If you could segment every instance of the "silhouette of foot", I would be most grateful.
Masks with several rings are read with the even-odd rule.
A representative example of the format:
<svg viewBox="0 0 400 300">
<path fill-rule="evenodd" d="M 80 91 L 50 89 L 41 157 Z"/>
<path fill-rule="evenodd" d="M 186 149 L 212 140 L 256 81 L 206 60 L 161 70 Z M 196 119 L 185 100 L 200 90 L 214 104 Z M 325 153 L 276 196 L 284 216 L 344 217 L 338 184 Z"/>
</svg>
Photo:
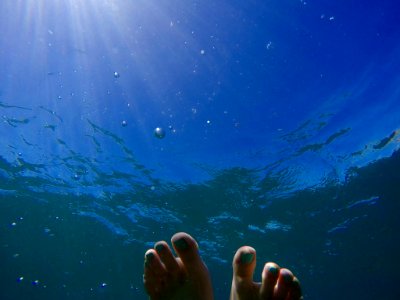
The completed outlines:
<svg viewBox="0 0 400 300">
<path fill-rule="evenodd" d="M 171 249 L 165 241 L 160 241 L 155 244 L 154 249 L 147 250 L 145 254 L 145 261 L 143 281 L 147 292 L 151 300 L 213 300 L 213 294 L 211 282 L 208 270 L 206 266 L 199 255 L 197 242 L 188 234 L 182 232 L 174 235 L 171 240 L 174 250 L 178 257 L 173 256 Z"/>
<path fill-rule="evenodd" d="M 300 283 L 290 270 L 281 268 L 276 264 L 270 262 L 265 264 L 262 274 L 262 282 L 253 282 L 253 275 L 256 264 L 256 252 L 254 248 L 247 246 L 243 246 L 237 250 L 233 260 L 233 276 L 230 300 L 299 300 L 303 299 L 301 293 Z"/>
</svg>

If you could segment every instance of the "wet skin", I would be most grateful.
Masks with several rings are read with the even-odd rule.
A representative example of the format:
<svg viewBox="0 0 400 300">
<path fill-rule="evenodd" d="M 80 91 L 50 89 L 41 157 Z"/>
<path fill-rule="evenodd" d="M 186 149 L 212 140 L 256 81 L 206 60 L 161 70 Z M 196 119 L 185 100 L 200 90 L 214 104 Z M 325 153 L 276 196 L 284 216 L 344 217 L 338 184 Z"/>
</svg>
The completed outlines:
<svg viewBox="0 0 400 300">
<path fill-rule="evenodd" d="M 143 281 L 150 300 L 214 300 L 210 276 L 207 267 L 199 255 L 197 242 L 187 233 L 180 232 L 171 237 L 171 242 L 177 256 L 175 257 L 169 245 L 164 241 L 157 242 L 153 249 L 146 250 L 145 259 Z M 256 252 L 252 247 L 244 246 L 237 250 L 233 260 L 233 276 L 230 300 L 298 300 L 303 299 L 301 295 L 300 283 L 290 270 L 280 267 L 274 263 L 265 263 L 262 275 L 262 282 L 253 282 L 253 275 L 256 264 Z"/>
</svg>

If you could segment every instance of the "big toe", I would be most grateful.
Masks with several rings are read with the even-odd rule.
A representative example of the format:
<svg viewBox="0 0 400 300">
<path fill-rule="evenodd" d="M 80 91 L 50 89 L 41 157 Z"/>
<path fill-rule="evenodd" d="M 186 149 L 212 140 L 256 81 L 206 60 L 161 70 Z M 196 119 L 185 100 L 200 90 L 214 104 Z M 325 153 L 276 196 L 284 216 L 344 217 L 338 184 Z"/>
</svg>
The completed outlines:
<svg viewBox="0 0 400 300">
<path fill-rule="evenodd" d="M 256 252 L 254 248 L 247 246 L 243 246 L 237 250 L 233 260 L 233 273 L 232 292 L 231 299 L 247 299 L 249 295 L 255 293 L 255 288 L 257 284 L 253 282 L 253 275 L 256 264 Z"/>
<path fill-rule="evenodd" d="M 183 232 L 180 232 L 173 235 L 171 239 L 172 244 L 175 250 L 182 262 L 186 269 L 189 273 L 194 267 L 196 269 L 199 265 L 203 264 L 202 260 L 199 254 L 198 244 L 193 237 L 188 234 Z"/>
<path fill-rule="evenodd" d="M 199 251 L 198 245 L 194 238 L 188 234 L 183 232 L 179 232 L 174 235 L 171 239 L 172 244 L 175 250 L 179 257 L 185 271 L 187 277 L 193 284 L 211 289 L 211 283 L 210 283 L 208 270 L 206 266 L 200 256 Z"/>
</svg>

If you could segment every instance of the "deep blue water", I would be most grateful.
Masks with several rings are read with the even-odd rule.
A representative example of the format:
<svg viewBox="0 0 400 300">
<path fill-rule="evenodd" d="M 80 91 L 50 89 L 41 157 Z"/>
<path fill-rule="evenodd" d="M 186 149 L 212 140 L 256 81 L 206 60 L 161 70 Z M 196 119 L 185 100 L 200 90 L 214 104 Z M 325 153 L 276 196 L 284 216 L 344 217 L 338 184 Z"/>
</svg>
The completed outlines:
<svg viewBox="0 0 400 300">
<path fill-rule="evenodd" d="M 0 137 L 0 299 L 146 299 L 142 284 L 143 252 L 157 240 L 167 239 L 176 231 L 188 231 L 199 241 L 201 252 L 210 269 L 217 299 L 228 299 L 231 280 L 231 259 L 236 249 L 244 243 L 256 247 L 258 255 L 257 281 L 264 261 L 274 261 L 293 270 L 302 282 L 306 299 L 400 299 L 397 283 L 400 247 L 400 201 L 400 4 L 393 0 L 369 1 L 354 0 L 340 1 L 274 0 L 267 1 L 97 0 L 17 1 L 5 0 L 0 3 Z M 154 136 L 155 127 L 162 127 L 167 135 L 161 139 Z"/>
</svg>

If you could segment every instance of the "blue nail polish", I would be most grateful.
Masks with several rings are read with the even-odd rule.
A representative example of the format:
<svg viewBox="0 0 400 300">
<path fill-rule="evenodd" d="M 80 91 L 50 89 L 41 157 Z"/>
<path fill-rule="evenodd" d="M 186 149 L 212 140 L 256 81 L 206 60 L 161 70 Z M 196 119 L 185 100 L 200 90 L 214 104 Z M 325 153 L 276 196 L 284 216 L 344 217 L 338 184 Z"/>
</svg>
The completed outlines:
<svg viewBox="0 0 400 300">
<path fill-rule="evenodd" d="M 154 257 L 154 253 L 150 252 L 146 254 L 145 259 L 146 262 L 149 263 L 153 260 Z"/>
<path fill-rule="evenodd" d="M 247 264 L 252 262 L 254 257 L 254 254 L 252 253 L 242 253 L 240 257 L 241 264 L 242 263 Z"/>
<path fill-rule="evenodd" d="M 162 244 L 157 244 L 155 247 L 156 251 L 159 252 L 163 251 L 165 248 L 166 247 Z"/>
<path fill-rule="evenodd" d="M 277 275 L 278 273 L 278 268 L 277 268 L 274 266 L 269 266 L 268 268 L 268 272 L 272 274 L 273 275 Z"/>
<path fill-rule="evenodd" d="M 179 250 L 186 250 L 189 246 L 187 242 L 184 238 L 181 238 L 175 241 L 174 242 L 175 247 Z"/>
</svg>

